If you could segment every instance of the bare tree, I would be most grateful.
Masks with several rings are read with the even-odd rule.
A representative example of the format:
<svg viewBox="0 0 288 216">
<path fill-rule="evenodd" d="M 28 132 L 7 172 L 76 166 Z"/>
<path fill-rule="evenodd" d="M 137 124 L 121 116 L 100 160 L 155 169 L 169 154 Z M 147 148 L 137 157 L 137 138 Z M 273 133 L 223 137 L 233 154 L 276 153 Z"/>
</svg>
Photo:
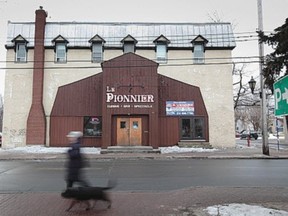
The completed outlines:
<svg viewBox="0 0 288 216">
<path fill-rule="evenodd" d="M 261 115 L 261 110 L 259 105 L 255 105 L 257 106 L 249 106 L 238 107 L 235 111 L 235 125 L 239 120 L 241 123 L 241 129 L 259 131 L 260 127 Z M 252 129 L 251 127 L 252 125 Z"/>
<path fill-rule="evenodd" d="M 224 22 L 225 19 L 223 14 L 219 15 L 218 11 L 213 11 L 212 13 L 208 13 L 207 15 L 209 20 L 212 22 L 218 23 L 220 22 Z M 235 29 L 236 25 L 237 27 L 237 22 L 236 24 L 234 19 L 232 23 L 231 22 L 232 28 L 233 29 Z"/>
<path fill-rule="evenodd" d="M 239 108 L 235 109 L 234 113 L 235 117 L 235 126 L 239 125 L 236 123 L 240 122 L 241 127 L 240 128 L 236 128 L 237 131 L 241 132 L 241 130 L 246 129 L 248 125 L 248 118 L 247 114 L 246 109 L 243 108 L 245 107 L 237 107 Z"/>
<path fill-rule="evenodd" d="M 233 81 L 234 79 L 233 88 L 234 94 L 233 98 L 234 102 L 234 109 L 235 111 L 238 107 L 249 106 L 254 106 L 259 103 L 260 100 L 255 98 L 251 93 L 251 91 L 249 87 L 248 82 L 244 82 L 243 78 L 248 76 L 246 74 L 250 72 L 246 70 L 246 66 L 248 65 L 242 64 L 244 65 L 240 65 L 237 69 L 234 65 L 233 70 Z M 256 88 L 255 91 L 257 90 Z"/>
<path fill-rule="evenodd" d="M 234 102 L 235 125 L 241 121 L 241 129 L 252 129 L 256 131 L 260 129 L 261 114 L 260 105 L 260 99 L 259 95 L 254 95 L 252 94 L 247 81 L 244 81 L 244 78 L 248 76 L 246 74 L 251 72 L 246 70 L 247 65 L 243 64 L 237 67 L 233 66 L 233 79 L 234 81 L 233 86 L 234 94 L 233 98 Z M 255 91 L 258 91 L 257 86 Z"/>
<path fill-rule="evenodd" d="M 261 110 L 260 106 L 252 106 L 248 108 L 249 114 L 249 118 L 250 116 L 249 120 L 250 122 L 253 126 L 253 130 L 256 131 L 260 131 L 258 130 L 263 128 L 260 127 L 261 117 Z"/>
<path fill-rule="evenodd" d="M 234 96 L 233 98 L 234 102 L 234 111 L 240 104 L 240 107 L 243 103 L 243 97 L 245 96 L 247 89 L 243 84 L 243 73 L 245 66 L 246 65 L 242 65 L 240 69 L 235 68 L 235 63 L 233 66 L 233 79 L 236 80 L 233 84 Z M 235 78 L 236 77 L 238 78 Z"/>
<path fill-rule="evenodd" d="M 213 11 L 212 14 L 208 13 L 207 15 L 209 19 L 213 22 L 222 22 L 223 19 L 222 19 L 218 13 L 218 11 Z"/>
</svg>

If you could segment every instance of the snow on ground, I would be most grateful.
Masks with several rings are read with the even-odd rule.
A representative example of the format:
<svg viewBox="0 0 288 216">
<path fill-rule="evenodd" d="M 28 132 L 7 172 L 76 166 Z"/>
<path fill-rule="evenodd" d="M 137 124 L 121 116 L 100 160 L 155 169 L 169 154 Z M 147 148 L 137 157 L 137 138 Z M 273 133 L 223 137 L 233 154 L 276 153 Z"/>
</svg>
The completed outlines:
<svg viewBox="0 0 288 216">
<path fill-rule="evenodd" d="M 203 210 L 210 214 L 208 215 L 215 216 L 257 216 L 255 215 L 264 216 L 288 216 L 288 212 L 286 211 L 278 210 L 267 208 L 265 208 L 261 206 L 242 204 L 232 203 L 234 204 L 211 206 Z"/>
<path fill-rule="evenodd" d="M 210 152 L 217 151 L 217 149 L 211 149 L 195 148 L 189 148 L 181 147 L 181 148 L 177 146 L 173 146 L 171 147 L 159 147 L 159 150 L 160 148 L 162 154 L 169 153 L 176 153 L 193 152 Z"/>
<path fill-rule="evenodd" d="M 70 147 L 46 147 L 38 145 L 32 145 L 34 146 L 18 147 L 17 147 L 9 149 L 1 149 L 0 147 L 0 154 L 1 152 L 2 151 L 20 153 L 56 153 L 54 154 L 61 153 L 66 153 L 69 148 Z M 166 153 L 174 153 L 193 152 L 208 152 L 217 151 L 217 149 L 213 149 L 193 148 L 184 148 L 176 146 L 171 146 L 173 147 L 160 147 L 161 153 L 165 154 Z M 87 147 L 82 147 L 81 149 L 83 153 L 92 154 L 100 154 L 100 152 L 101 148 Z"/>
<path fill-rule="evenodd" d="M 46 147 L 39 145 L 34 145 L 32 146 L 18 147 L 12 148 L 8 148 L 6 149 L 0 148 L 0 153 L 3 151 L 9 152 L 26 153 L 66 153 L 68 149 L 68 147 Z M 174 146 L 170 147 L 159 147 L 159 150 L 160 148 L 162 154 L 173 153 L 198 152 L 209 152 L 218 151 L 218 149 L 213 149 L 193 148 L 189 148 Z M 82 150 L 83 153 L 92 154 L 100 154 L 101 148 L 89 147 L 83 147 Z M 270 139 L 277 139 L 277 137 L 271 134 L 270 133 L 269 138 Z M 244 148 L 246 147 L 242 145 L 240 146 L 236 145 L 236 148 Z M 253 144 L 251 146 L 246 148 L 253 148 Z M 259 137 L 260 140 L 263 137 Z M 239 139 L 241 138 L 237 138 L 235 139 Z"/>
<path fill-rule="evenodd" d="M 2 150 L 3 151 L 8 152 L 14 153 L 12 152 L 19 153 L 44 153 L 42 154 L 49 153 L 53 153 L 57 154 L 60 153 L 65 153 L 68 151 L 69 147 L 46 147 L 39 145 L 34 145 L 32 146 L 18 147 L 6 149 L 1 149 L 0 147 L 0 154 Z M 92 148 L 94 147 L 89 148 L 83 147 L 81 149 L 83 153 L 96 154 L 100 154 L 100 148 Z"/>
</svg>

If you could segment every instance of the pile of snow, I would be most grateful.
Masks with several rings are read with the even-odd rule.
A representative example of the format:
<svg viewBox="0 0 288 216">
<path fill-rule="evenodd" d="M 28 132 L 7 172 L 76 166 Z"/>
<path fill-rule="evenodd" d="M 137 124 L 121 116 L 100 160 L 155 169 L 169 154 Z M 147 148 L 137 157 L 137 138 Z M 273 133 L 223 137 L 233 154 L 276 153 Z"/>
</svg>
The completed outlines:
<svg viewBox="0 0 288 216">
<path fill-rule="evenodd" d="M 63 153 L 67 153 L 69 147 L 47 147 L 36 145 L 32 145 L 34 146 L 17 147 L 8 149 L 0 149 L 0 152 L 3 151 L 9 152 L 14 153 L 12 152 L 19 153 L 44 153 L 42 154 L 49 153 L 56 153 L 54 154 Z M 83 153 L 96 154 L 100 154 L 100 148 L 94 148 L 90 147 L 88 148 L 84 147 L 80 149 Z"/>
<path fill-rule="evenodd" d="M 216 149 L 211 149 L 195 148 L 189 148 L 174 146 L 170 147 L 159 147 L 159 150 L 160 148 L 162 154 L 169 153 L 177 153 L 194 152 L 213 152 L 218 150 Z"/>
<path fill-rule="evenodd" d="M 8 152 L 14 153 L 12 152 L 19 153 L 56 153 L 54 154 L 61 153 L 65 153 L 68 151 L 69 147 L 46 147 L 38 145 L 34 145 L 32 146 L 18 147 L 6 149 L 1 149 L 0 147 L 0 154 L 2 150 L 3 151 Z M 211 152 L 216 151 L 216 149 L 212 149 L 194 148 L 184 148 L 176 146 L 171 146 L 173 147 L 159 147 L 160 150 L 162 154 L 173 153 L 197 152 Z M 100 154 L 101 148 L 87 147 L 82 147 L 81 150 L 83 153 L 90 154 Z"/>
<path fill-rule="evenodd" d="M 209 215 L 214 216 L 253 216 L 257 215 L 266 216 L 288 216 L 288 212 L 286 211 L 271 209 L 262 207 L 262 206 L 249 205 L 245 204 L 230 204 L 226 205 L 221 205 L 211 206 L 205 209 L 205 210 Z"/>
</svg>

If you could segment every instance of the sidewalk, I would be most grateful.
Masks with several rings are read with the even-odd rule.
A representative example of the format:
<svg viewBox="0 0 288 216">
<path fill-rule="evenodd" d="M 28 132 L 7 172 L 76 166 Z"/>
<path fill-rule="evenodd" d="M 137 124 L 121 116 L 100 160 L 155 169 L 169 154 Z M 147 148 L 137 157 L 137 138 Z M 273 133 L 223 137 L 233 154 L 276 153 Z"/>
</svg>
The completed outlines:
<svg viewBox="0 0 288 216">
<path fill-rule="evenodd" d="M 64 199 L 60 196 L 60 192 L 43 192 L 7 193 L 0 193 L 0 216 L 66 216 L 71 215 L 124 216 L 195 216 L 227 215 L 236 216 L 242 215 L 253 216 L 288 216 L 288 210 L 287 201 L 283 201 L 282 193 L 287 193 L 287 189 L 279 188 L 273 189 L 257 188 L 205 187 L 194 187 L 177 190 L 158 192 L 143 192 L 133 191 L 129 192 L 113 191 L 109 192 L 111 196 L 112 204 L 112 209 L 107 209 L 106 203 L 99 201 L 93 209 L 89 211 L 84 211 L 85 205 L 76 205 L 68 212 L 65 211 L 70 204 L 70 200 Z M 229 204 L 236 204 L 240 205 L 233 208 L 239 212 L 232 214 L 207 214 L 206 207 L 216 206 L 216 210 L 222 206 L 227 208 Z M 261 214 L 259 210 L 251 214 L 251 208 L 256 205 L 260 209 L 265 208 L 269 208 L 268 214 Z M 281 213 L 277 212 L 282 209 Z M 245 207 L 241 209 L 239 206 Z"/>
<path fill-rule="evenodd" d="M 270 155 L 269 156 L 262 154 L 262 148 L 255 147 L 238 146 L 234 148 L 218 149 L 209 150 L 211 149 L 197 149 L 196 148 L 194 152 L 192 148 L 190 152 L 184 152 L 176 150 L 171 150 L 165 153 L 122 153 L 100 154 L 99 150 L 95 154 L 95 148 L 82 148 L 86 150 L 84 153 L 87 158 L 92 159 L 100 159 L 98 160 L 107 159 L 139 159 L 143 158 L 150 159 L 202 159 L 288 159 L 288 149 L 281 149 L 279 150 L 270 148 L 269 151 Z M 20 151 L 14 151 L 13 149 L 9 149 L 5 150 L 1 149 L 0 152 L 0 160 L 47 160 L 62 159 L 66 159 L 66 152 L 63 148 L 63 152 L 39 151 L 32 152 Z M 49 147 L 42 147 L 43 149 L 47 148 L 49 151 Z"/>
</svg>

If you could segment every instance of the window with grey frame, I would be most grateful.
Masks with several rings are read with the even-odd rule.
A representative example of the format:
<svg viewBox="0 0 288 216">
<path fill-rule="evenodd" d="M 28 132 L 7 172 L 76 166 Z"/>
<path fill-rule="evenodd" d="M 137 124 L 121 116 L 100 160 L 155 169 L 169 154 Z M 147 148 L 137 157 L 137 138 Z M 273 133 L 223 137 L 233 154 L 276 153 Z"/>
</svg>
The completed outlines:
<svg viewBox="0 0 288 216">
<path fill-rule="evenodd" d="M 55 62 L 60 63 L 66 63 L 67 61 L 66 43 L 56 43 L 55 59 Z"/>
<path fill-rule="evenodd" d="M 204 52 L 204 44 L 202 43 L 197 43 L 195 44 L 194 45 L 194 63 L 197 64 L 204 64 L 205 60 L 204 62 L 205 59 Z"/>
<path fill-rule="evenodd" d="M 15 61 L 18 62 L 27 62 L 27 50 L 26 43 L 17 43 L 16 46 L 16 50 Z"/>
<path fill-rule="evenodd" d="M 159 63 L 167 63 L 167 44 L 165 43 L 157 43 L 156 48 L 156 61 Z"/>
<path fill-rule="evenodd" d="M 135 51 L 135 43 L 133 42 L 124 42 L 124 53 L 129 53 L 130 52 L 134 53 Z"/>
<path fill-rule="evenodd" d="M 92 45 L 92 62 L 97 63 L 101 63 L 103 60 L 103 47 L 102 43 L 100 43 L 94 42 Z"/>
</svg>

